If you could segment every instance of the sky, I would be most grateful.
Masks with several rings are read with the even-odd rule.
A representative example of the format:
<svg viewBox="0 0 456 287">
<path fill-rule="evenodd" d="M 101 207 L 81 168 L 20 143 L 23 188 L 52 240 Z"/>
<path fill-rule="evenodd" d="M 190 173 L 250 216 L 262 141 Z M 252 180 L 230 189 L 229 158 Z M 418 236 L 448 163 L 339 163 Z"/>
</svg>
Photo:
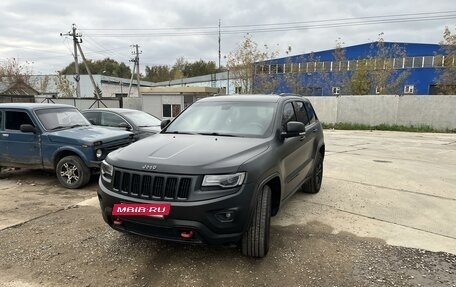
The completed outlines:
<svg viewBox="0 0 456 287">
<path fill-rule="evenodd" d="M 456 33 L 456 10 L 453 0 L 400 0 L 392 1 L 353 0 L 349 1 L 338 0 L 284 0 L 280 1 L 258 0 L 220 0 L 216 1 L 202 0 L 183 1 L 111 0 L 81 0 L 75 1 L 53 0 L 1 0 L 0 5 L 0 65 L 13 58 L 32 70 L 32 74 L 54 74 L 73 61 L 73 43 L 71 37 L 59 35 L 70 32 L 73 23 L 82 35 L 81 47 L 88 59 L 103 59 L 108 57 L 131 66 L 132 50 L 131 45 L 138 44 L 142 52 L 140 56 L 141 71 L 148 65 L 172 65 L 178 57 L 184 57 L 187 61 L 205 60 L 218 62 L 218 26 L 221 22 L 221 65 L 225 64 L 224 57 L 237 48 L 247 33 L 259 46 L 268 45 L 270 51 L 277 51 L 283 57 L 288 47 L 292 48 L 291 55 L 306 53 L 334 48 L 337 40 L 346 46 L 375 41 L 381 32 L 385 41 L 424 43 L 439 43 L 446 25 Z"/>
</svg>

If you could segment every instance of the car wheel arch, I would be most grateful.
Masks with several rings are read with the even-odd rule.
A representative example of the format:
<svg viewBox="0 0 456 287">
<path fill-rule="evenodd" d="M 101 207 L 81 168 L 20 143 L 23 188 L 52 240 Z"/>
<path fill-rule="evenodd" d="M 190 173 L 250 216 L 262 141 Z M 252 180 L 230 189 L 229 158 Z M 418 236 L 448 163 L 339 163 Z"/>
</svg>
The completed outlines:
<svg viewBox="0 0 456 287">
<path fill-rule="evenodd" d="M 58 162 L 63 158 L 67 156 L 75 156 L 79 157 L 85 164 L 87 162 L 85 156 L 80 153 L 76 150 L 64 148 L 62 148 L 58 150 L 54 154 L 52 162 L 53 164 L 53 168 L 56 169 Z"/>
<path fill-rule="evenodd" d="M 266 179 L 262 181 L 258 188 L 258 192 L 262 190 L 265 185 L 269 186 L 271 190 L 271 216 L 275 216 L 278 212 L 280 208 L 282 193 L 282 183 L 280 177 L 278 173 L 276 173 L 266 177 Z"/>
</svg>

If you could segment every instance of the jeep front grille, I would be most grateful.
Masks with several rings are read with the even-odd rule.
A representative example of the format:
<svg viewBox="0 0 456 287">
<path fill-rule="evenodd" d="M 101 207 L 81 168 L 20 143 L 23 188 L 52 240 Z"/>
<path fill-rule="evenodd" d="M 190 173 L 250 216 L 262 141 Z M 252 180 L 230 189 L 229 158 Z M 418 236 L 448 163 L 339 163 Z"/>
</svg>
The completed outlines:
<svg viewBox="0 0 456 287">
<path fill-rule="evenodd" d="M 163 174 L 134 172 L 115 169 L 113 176 L 113 190 L 117 193 L 139 198 L 157 200 L 165 200 L 169 201 L 176 200 L 187 200 L 192 187 L 192 178 L 180 176 Z"/>
</svg>

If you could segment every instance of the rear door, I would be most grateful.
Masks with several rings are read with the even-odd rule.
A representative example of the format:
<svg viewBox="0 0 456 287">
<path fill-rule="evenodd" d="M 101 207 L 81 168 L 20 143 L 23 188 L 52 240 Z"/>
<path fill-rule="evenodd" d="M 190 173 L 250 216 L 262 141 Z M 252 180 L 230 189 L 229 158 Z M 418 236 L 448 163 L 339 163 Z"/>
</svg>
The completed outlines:
<svg viewBox="0 0 456 287">
<path fill-rule="evenodd" d="M 1 134 L 2 142 L 6 147 L 6 152 L 2 160 L 2 162 L 8 163 L 4 165 L 18 166 L 37 167 L 42 167 L 41 147 L 40 139 L 40 132 L 34 133 L 29 132 L 25 133 L 20 131 L 20 126 L 23 124 L 29 124 L 35 127 L 37 127 L 28 113 L 22 110 L 4 110 L 3 116 L 4 118 L 4 128 Z"/>
</svg>

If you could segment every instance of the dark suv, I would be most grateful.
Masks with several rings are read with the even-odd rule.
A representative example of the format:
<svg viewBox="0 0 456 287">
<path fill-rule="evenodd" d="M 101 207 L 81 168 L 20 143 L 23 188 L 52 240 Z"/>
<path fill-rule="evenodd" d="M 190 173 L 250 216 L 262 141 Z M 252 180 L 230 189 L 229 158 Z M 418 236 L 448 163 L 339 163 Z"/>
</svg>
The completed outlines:
<svg viewBox="0 0 456 287">
<path fill-rule="evenodd" d="M 298 190 L 316 194 L 320 189 L 322 180 L 325 149 L 322 127 L 309 101 L 301 97 L 286 95 L 243 95 L 239 96 L 221 96 L 202 99 L 192 105 L 171 122 L 164 120 L 162 132 L 109 154 L 102 165 L 98 192 L 103 218 L 114 229 L 144 236 L 181 242 L 217 244 L 240 243 L 243 255 L 261 258 L 267 254 L 269 247 L 270 217 L 276 215 L 282 203 Z M 138 204 L 153 204 L 164 203 L 169 207 L 169 214 L 160 216 L 132 216 L 113 214 L 113 207 L 122 205 L 125 212 L 130 205 L 133 212 Z"/>
</svg>

